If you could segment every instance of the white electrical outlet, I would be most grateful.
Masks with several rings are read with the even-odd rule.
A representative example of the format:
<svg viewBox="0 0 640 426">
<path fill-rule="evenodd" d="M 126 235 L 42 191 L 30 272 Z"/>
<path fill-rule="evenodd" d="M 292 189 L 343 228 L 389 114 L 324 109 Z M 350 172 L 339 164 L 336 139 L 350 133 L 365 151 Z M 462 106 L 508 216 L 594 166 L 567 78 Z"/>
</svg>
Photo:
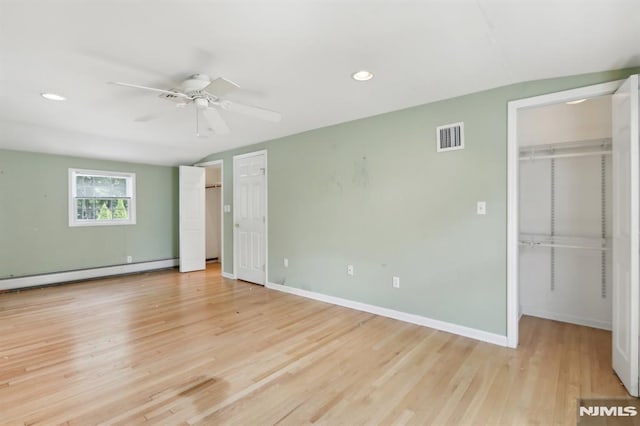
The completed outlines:
<svg viewBox="0 0 640 426">
<path fill-rule="evenodd" d="M 347 274 L 351 276 L 355 275 L 354 274 L 354 266 L 352 265 L 347 265 Z"/>
<path fill-rule="evenodd" d="M 223 210 L 226 213 L 230 213 L 231 211 L 231 206 L 227 204 L 228 205 L 224 205 Z"/>
<path fill-rule="evenodd" d="M 400 288 L 400 278 L 395 276 L 392 279 L 392 284 L 394 288 Z"/>
<path fill-rule="evenodd" d="M 486 202 L 484 201 L 478 201 L 477 204 L 477 215 L 486 215 Z"/>
<path fill-rule="evenodd" d="M 128 264 L 129 263 L 132 263 L 132 256 L 127 256 L 126 260 Z"/>
<path fill-rule="evenodd" d="M 288 258 L 284 258 L 283 263 L 285 268 L 288 268 L 289 264 Z"/>
</svg>

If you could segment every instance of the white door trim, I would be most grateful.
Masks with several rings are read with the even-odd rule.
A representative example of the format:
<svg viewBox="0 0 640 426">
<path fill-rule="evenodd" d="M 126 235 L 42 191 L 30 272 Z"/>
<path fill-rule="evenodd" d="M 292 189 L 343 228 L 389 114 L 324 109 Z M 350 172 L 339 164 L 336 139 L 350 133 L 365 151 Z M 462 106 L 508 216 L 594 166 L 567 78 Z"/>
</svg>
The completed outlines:
<svg viewBox="0 0 640 426">
<path fill-rule="evenodd" d="M 221 158 L 220 160 L 209 161 L 201 163 L 194 164 L 194 166 L 199 167 L 220 166 L 221 175 L 221 179 L 223 183 L 221 194 L 220 213 L 220 237 L 221 245 L 220 256 L 221 270 L 223 274 L 225 269 L 224 256 L 224 191 L 225 187 L 224 178 L 224 162 Z"/>
<path fill-rule="evenodd" d="M 507 346 L 514 348 L 518 347 L 518 324 L 520 315 L 519 302 L 519 248 L 518 243 L 519 225 L 518 221 L 519 215 L 518 205 L 519 195 L 519 153 L 517 135 L 517 118 L 518 110 L 533 107 L 537 107 L 599 96 L 612 94 L 624 80 L 610 82 L 538 96 L 508 102 L 507 176 Z"/>
<path fill-rule="evenodd" d="M 234 155 L 232 159 L 232 176 L 235 177 L 235 165 L 236 159 L 239 159 L 264 154 L 265 180 L 264 184 L 265 222 L 265 275 L 264 279 L 265 287 L 268 280 L 269 257 L 268 230 L 268 223 L 269 225 L 268 210 L 268 153 L 266 149 L 243 154 Z M 234 230 L 232 238 L 233 242 L 233 276 L 236 277 L 237 267 L 236 244 L 235 231 L 235 227 L 232 229 Z M 236 187 L 234 178 L 232 189 L 232 198 L 235 204 Z M 236 212 L 235 205 L 232 207 L 233 211 L 233 223 L 236 223 Z"/>
</svg>

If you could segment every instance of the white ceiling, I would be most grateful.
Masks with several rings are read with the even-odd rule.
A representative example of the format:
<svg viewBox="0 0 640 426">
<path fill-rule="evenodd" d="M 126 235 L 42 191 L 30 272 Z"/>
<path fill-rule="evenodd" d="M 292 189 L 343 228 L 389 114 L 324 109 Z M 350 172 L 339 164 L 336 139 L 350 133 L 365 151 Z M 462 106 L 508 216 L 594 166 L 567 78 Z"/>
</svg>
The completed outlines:
<svg viewBox="0 0 640 426">
<path fill-rule="evenodd" d="M 588 99 L 581 103 L 571 104 L 562 103 L 522 109 L 518 113 L 518 141 L 521 146 L 529 146 L 568 142 L 581 142 L 612 138 L 611 112 L 612 94 Z"/>
<path fill-rule="evenodd" d="M 0 0 L 0 148 L 35 151 L 158 164 L 188 164 L 215 152 L 450 97 L 517 82 L 640 65 L 640 0 L 461 0 L 383 1 L 369 0 L 189 0 Z M 229 95 L 229 99 L 280 111 L 284 119 L 277 125 L 222 111 L 232 130 L 230 135 L 195 138 L 194 110 L 175 110 L 173 104 L 150 93 L 104 84 L 108 81 L 121 81 L 169 89 L 194 72 L 227 77 L 246 89 Z M 349 74 L 363 68 L 373 71 L 376 77 L 368 83 L 354 82 Z M 68 102 L 44 101 L 39 95 L 43 90 L 67 95 Z M 133 121 L 150 113 L 162 113 L 161 119 L 145 122 Z"/>
</svg>

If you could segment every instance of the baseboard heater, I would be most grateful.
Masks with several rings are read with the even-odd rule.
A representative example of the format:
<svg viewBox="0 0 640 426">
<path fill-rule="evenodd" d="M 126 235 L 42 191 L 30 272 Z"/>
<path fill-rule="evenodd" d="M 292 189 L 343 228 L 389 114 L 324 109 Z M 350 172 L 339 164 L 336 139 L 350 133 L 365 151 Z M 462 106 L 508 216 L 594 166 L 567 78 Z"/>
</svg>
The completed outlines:
<svg viewBox="0 0 640 426">
<path fill-rule="evenodd" d="M 36 287 L 67 282 L 75 281 L 141 272 L 170 268 L 177 266 L 179 263 L 179 258 L 174 258 L 145 262 L 135 263 L 92 268 L 68 271 L 42 274 L 11 278 L 0 279 L 0 291 Z"/>
</svg>

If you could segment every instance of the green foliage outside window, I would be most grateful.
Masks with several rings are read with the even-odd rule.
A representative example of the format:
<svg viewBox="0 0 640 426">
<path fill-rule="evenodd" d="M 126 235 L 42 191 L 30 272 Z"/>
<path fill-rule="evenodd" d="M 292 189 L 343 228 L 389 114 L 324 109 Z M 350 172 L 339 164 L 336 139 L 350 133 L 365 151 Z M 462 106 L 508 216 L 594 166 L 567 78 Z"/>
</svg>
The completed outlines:
<svg viewBox="0 0 640 426">
<path fill-rule="evenodd" d="M 111 220 L 112 218 L 112 213 L 104 202 L 98 214 L 97 220 Z"/>
<path fill-rule="evenodd" d="M 117 202 L 115 209 L 113 213 L 113 219 L 126 219 L 128 218 L 128 214 L 123 199 L 118 199 Z"/>
</svg>

